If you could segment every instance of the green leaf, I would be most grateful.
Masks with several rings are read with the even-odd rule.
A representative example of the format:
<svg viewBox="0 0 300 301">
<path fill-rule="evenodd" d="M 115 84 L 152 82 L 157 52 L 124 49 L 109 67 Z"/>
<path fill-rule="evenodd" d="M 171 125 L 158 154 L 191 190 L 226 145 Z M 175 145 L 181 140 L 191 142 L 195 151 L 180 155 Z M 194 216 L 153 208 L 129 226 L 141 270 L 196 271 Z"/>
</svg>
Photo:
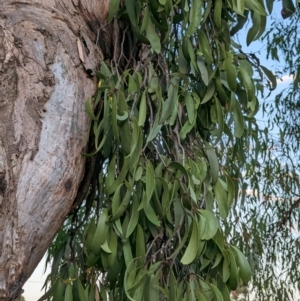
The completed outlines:
<svg viewBox="0 0 300 301">
<path fill-rule="evenodd" d="M 112 217 L 108 220 L 111 222 L 113 222 L 120 218 L 124 213 L 128 206 L 130 202 L 132 190 L 131 184 L 127 183 L 126 188 L 127 188 L 126 193 L 119 207 L 117 204 L 119 204 L 120 196 L 121 189 L 123 184 L 120 184 L 117 188 L 113 196 L 112 203 Z"/>
<path fill-rule="evenodd" d="M 156 138 L 156 137 L 160 131 L 163 125 L 161 124 L 159 124 L 159 116 L 157 115 L 153 125 L 149 132 L 146 142 L 147 143 L 151 141 Z"/>
<path fill-rule="evenodd" d="M 227 249 L 227 254 L 229 255 L 230 263 L 230 274 L 229 278 L 227 282 L 229 289 L 234 290 L 237 288 L 239 282 L 238 275 L 238 268 L 236 262 L 235 257 L 233 253 L 230 249 Z"/>
<path fill-rule="evenodd" d="M 131 142 L 131 146 L 130 153 L 125 157 L 127 158 L 131 158 L 138 144 L 139 140 L 139 133 L 140 129 L 135 118 L 130 119 L 132 120 L 131 125 L 132 129 Z M 129 169 L 131 169 L 135 166 L 131 166 L 129 163 Z"/>
<path fill-rule="evenodd" d="M 241 138 L 244 132 L 244 121 L 243 116 L 241 110 L 240 104 L 238 103 L 234 97 L 233 93 L 231 99 L 231 103 L 230 105 L 233 112 L 234 126 L 234 133 L 235 137 L 240 138 Z"/>
<path fill-rule="evenodd" d="M 224 118 L 222 108 L 220 103 L 217 97 L 214 96 L 214 103 L 211 107 L 211 116 L 213 107 L 215 109 L 216 117 L 216 122 L 218 125 L 217 129 L 216 127 L 213 134 L 216 136 L 214 143 L 215 146 L 220 140 L 222 136 L 224 129 Z"/>
<path fill-rule="evenodd" d="M 158 300 L 159 300 L 160 291 L 159 290 L 159 285 L 160 273 L 158 270 L 158 272 L 151 276 L 151 283 L 149 295 L 149 301 Z"/>
<path fill-rule="evenodd" d="M 119 127 L 119 136 L 122 148 L 123 153 L 126 155 L 130 154 L 131 148 L 131 138 L 132 140 L 130 127 L 128 119 L 126 120 L 118 123 Z M 118 103 L 118 108 L 121 114 L 126 114 L 126 112 L 128 116 L 128 109 L 126 101 L 123 93 L 118 91 L 117 95 Z M 111 147 L 111 141 L 109 141 L 110 145 Z"/>
<path fill-rule="evenodd" d="M 155 29 L 155 27 L 151 19 L 152 18 L 149 18 L 146 29 L 146 36 L 149 40 L 151 45 L 156 53 L 160 53 L 161 49 L 161 46 L 160 39 Z M 130 0 L 126 0 L 128 1 Z"/>
<path fill-rule="evenodd" d="M 136 238 L 136 255 L 137 267 L 139 267 L 143 266 L 145 262 L 145 258 L 146 250 L 145 243 L 144 232 L 140 224 L 137 225 Z"/>
<path fill-rule="evenodd" d="M 117 236 L 115 232 L 114 231 L 110 231 L 110 237 L 108 246 L 111 251 L 111 252 L 108 256 L 108 263 L 111 268 L 113 268 L 115 263 L 117 253 L 118 249 L 118 245 Z"/>
<path fill-rule="evenodd" d="M 170 277 L 169 294 L 169 299 L 167 300 L 174 300 L 174 301 L 176 300 L 177 286 L 177 280 L 174 274 L 172 269 L 170 269 Z"/>
<path fill-rule="evenodd" d="M 132 292 L 137 290 L 136 289 L 140 287 L 144 282 L 145 278 L 147 274 L 147 269 L 143 268 L 142 267 L 136 276 L 136 279 L 134 283 L 131 287 L 128 288 L 128 292 Z M 134 295 L 133 298 L 135 299 Z"/>
<path fill-rule="evenodd" d="M 227 200 L 227 194 L 222 185 L 220 181 L 220 179 L 219 178 L 215 185 L 214 189 L 215 197 L 217 201 L 220 214 L 220 216 L 224 219 L 228 216 L 229 210 Z"/>
<path fill-rule="evenodd" d="M 223 300 L 226 301 L 232 301 L 231 297 L 230 292 L 228 289 L 227 285 L 224 283 L 222 283 L 220 288 L 219 289 L 223 297 Z"/>
<path fill-rule="evenodd" d="M 209 82 L 208 73 L 204 60 L 200 57 L 197 57 L 197 65 L 201 75 L 201 77 L 205 85 L 208 86 Z"/>
<path fill-rule="evenodd" d="M 173 111 L 174 106 L 176 105 L 176 101 L 178 93 L 178 87 L 179 89 L 178 83 L 179 85 L 179 79 L 177 78 L 172 78 L 169 89 L 168 90 L 168 96 L 167 100 L 163 103 L 162 112 L 159 122 L 159 124 L 165 123 L 164 122 L 165 120 L 170 117 L 170 116 Z"/>
<path fill-rule="evenodd" d="M 222 21 L 221 23 L 222 17 L 221 19 L 222 11 L 222 0 L 217 0 L 215 1 L 214 12 L 214 18 L 213 18 L 215 26 L 216 26 L 217 30 L 221 30 L 222 26 Z"/>
<path fill-rule="evenodd" d="M 206 296 L 205 298 L 205 294 L 204 296 L 199 290 L 196 290 L 195 295 L 196 293 L 197 300 L 202 301 L 207 301 Z"/>
<path fill-rule="evenodd" d="M 110 23 L 113 19 L 116 13 L 119 6 L 120 0 L 110 0 L 109 3 L 109 10 L 108 23 Z"/>
<path fill-rule="evenodd" d="M 203 104 L 209 101 L 213 96 L 215 92 L 215 86 L 214 81 L 211 81 L 208 86 L 206 92 L 206 93 L 202 101 L 201 100 L 201 104 Z"/>
<path fill-rule="evenodd" d="M 190 94 L 186 92 L 184 96 L 185 98 L 185 103 L 187 111 L 188 117 L 188 122 L 192 124 L 195 118 L 195 104 L 193 99 Z"/>
<path fill-rule="evenodd" d="M 107 223 L 108 219 L 108 209 L 103 209 L 102 213 L 100 215 L 97 223 L 97 227 L 95 232 L 91 246 L 91 250 L 96 254 L 98 254 L 100 252 L 101 248 L 100 246 L 105 242 L 107 237 L 108 229 L 109 228 Z"/>
<path fill-rule="evenodd" d="M 76 280 L 77 284 L 78 292 L 79 300 L 82 301 L 88 301 L 88 299 L 86 293 L 80 280 L 81 279 L 78 279 Z M 71 300 L 73 301 L 73 299 Z"/>
<path fill-rule="evenodd" d="M 224 282 L 227 282 L 229 278 L 230 274 L 229 265 L 229 257 L 227 253 L 225 252 L 224 254 L 222 268 L 222 277 Z"/>
<path fill-rule="evenodd" d="M 253 77 L 254 74 L 252 65 L 249 61 L 248 59 L 239 59 L 238 61 L 240 66 L 244 68 L 242 69 L 245 69 L 251 78 L 252 77 Z"/>
<path fill-rule="evenodd" d="M 241 15 L 245 14 L 244 13 L 245 4 L 244 0 L 240 0 L 238 1 L 237 2 L 237 8 L 236 12 Z"/>
<path fill-rule="evenodd" d="M 201 9 L 202 4 L 202 0 L 192 0 L 191 3 L 191 8 L 189 12 L 189 19 L 190 23 L 187 31 L 187 35 L 192 35 L 198 28 L 200 24 L 202 15 L 202 7 Z"/>
<path fill-rule="evenodd" d="M 215 285 L 211 284 L 210 283 L 210 287 L 212 288 L 212 292 L 213 291 L 217 301 L 224 301 L 223 297 L 221 293 L 217 287 Z"/>
<path fill-rule="evenodd" d="M 217 182 L 218 178 L 219 168 L 219 164 L 217 156 L 215 150 L 212 146 L 207 143 L 204 150 L 207 156 L 209 163 L 210 167 L 211 179 L 213 185 Z"/>
<path fill-rule="evenodd" d="M 136 301 L 131 297 L 129 293 L 129 289 L 133 286 L 136 280 L 136 269 L 134 265 L 134 261 L 132 260 L 129 262 L 128 262 L 124 277 L 124 287 L 125 293 L 128 299 L 132 301 Z M 123 249 L 124 251 L 124 247 L 123 245 Z"/>
<path fill-rule="evenodd" d="M 142 95 L 139 109 L 139 115 L 138 124 L 139 126 L 143 126 L 145 122 L 147 113 L 146 95 L 146 91 L 144 91 Z"/>
<path fill-rule="evenodd" d="M 128 238 L 132 233 L 135 229 L 137 225 L 139 216 L 138 206 L 139 208 L 139 202 L 138 198 L 135 193 L 134 193 L 132 197 L 132 201 L 131 208 L 130 218 L 126 233 L 125 237 Z"/>
<path fill-rule="evenodd" d="M 261 3 L 257 0 L 245 0 L 245 7 L 255 12 L 256 12 L 261 15 L 267 15 L 267 14 L 264 8 Z"/>
<path fill-rule="evenodd" d="M 52 285 L 48 291 L 47 289 L 47 292 L 39 298 L 39 301 L 41 301 L 48 300 L 53 294 L 57 289 L 58 287 L 58 282 L 61 281 L 61 280 L 57 278 Z"/>
<path fill-rule="evenodd" d="M 107 240 L 102 244 L 101 245 L 101 249 L 105 252 L 111 254 L 112 252 L 108 244 Z"/>
<path fill-rule="evenodd" d="M 146 189 L 147 203 L 149 202 L 151 198 L 155 188 L 155 177 L 154 170 L 152 164 L 148 159 L 146 162 Z"/>
<path fill-rule="evenodd" d="M 216 233 L 215 237 L 213 238 L 215 242 L 219 248 L 219 249 L 222 253 L 223 254 L 224 246 L 224 238 L 220 230 L 220 228 L 219 228 Z M 222 256 L 223 259 L 223 255 Z"/>
<path fill-rule="evenodd" d="M 116 117 L 117 115 L 117 120 L 122 121 L 126 120 L 128 117 L 128 113 L 129 112 L 125 111 L 124 110 L 123 115 L 122 115 L 117 114 Z"/>
<path fill-rule="evenodd" d="M 227 54 L 226 52 L 226 57 L 224 63 L 224 67 L 226 75 L 227 82 L 229 87 L 232 92 L 235 92 L 237 85 L 237 76 L 236 71 L 233 60 L 233 54 L 228 52 Z"/>
<path fill-rule="evenodd" d="M 246 23 L 248 19 L 249 10 L 245 10 L 243 15 L 239 15 L 237 18 L 237 24 L 232 27 L 230 31 L 230 35 L 232 36 L 234 35 L 243 28 Z"/>
<path fill-rule="evenodd" d="M 135 9 L 135 1 L 131 0 L 125 0 L 126 10 L 128 14 L 130 21 L 133 27 L 137 28 L 136 12 Z"/>
<path fill-rule="evenodd" d="M 239 275 L 242 280 L 244 285 L 246 286 L 251 279 L 251 274 L 252 274 L 250 266 L 245 256 L 237 247 L 233 246 L 231 246 L 231 247 L 235 253 L 236 257 L 237 264 L 239 267 Z"/>
<path fill-rule="evenodd" d="M 248 47 L 251 43 L 251 42 L 256 40 L 259 39 L 260 35 L 261 23 L 261 15 L 258 13 L 254 12 L 252 16 L 252 20 L 253 24 L 251 28 L 249 30 L 247 34 L 247 39 L 246 37 L 247 45 Z"/>
<path fill-rule="evenodd" d="M 143 209 L 146 216 L 149 221 L 153 224 L 160 227 L 161 223 L 157 217 L 157 216 L 154 210 L 150 204 L 146 204 L 146 205 Z"/>
<path fill-rule="evenodd" d="M 189 241 L 189 242 L 183 256 L 180 261 L 182 264 L 187 265 L 193 262 L 196 258 L 198 251 L 198 243 L 199 239 L 198 232 L 198 228 L 197 223 L 193 217 L 192 222 L 192 226 L 191 235 Z"/>
<path fill-rule="evenodd" d="M 122 184 L 125 179 L 126 176 L 129 168 L 128 167 L 128 163 L 129 159 L 125 157 L 124 160 L 123 165 L 118 177 L 111 185 L 107 187 L 107 194 L 110 195 L 115 191 L 120 184 Z"/>
<path fill-rule="evenodd" d="M 64 281 L 63 280 L 59 278 L 56 286 L 54 291 L 53 292 L 53 298 L 51 298 L 51 300 L 56 301 L 63 301 L 64 299 L 66 285 Z M 43 300 L 45 300 L 44 298 Z"/>
<path fill-rule="evenodd" d="M 274 0 L 266 0 L 266 4 L 269 14 L 271 14 L 272 13 Z"/>
<path fill-rule="evenodd" d="M 92 106 L 92 97 L 89 97 L 85 104 L 85 108 L 87 113 L 91 119 L 95 121 L 99 121 L 97 117 L 94 114 L 94 110 Z"/>
<path fill-rule="evenodd" d="M 277 85 L 276 77 L 273 74 L 270 70 L 265 67 L 261 65 L 260 66 L 260 67 L 268 78 L 272 85 L 272 90 L 276 89 Z"/>
<path fill-rule="evenodd" d="M 112 216 L 114 216 L 117 212 L 119 208 L 120 200 L 120 192 L 123 185 L 123 183 L 119 185 L 116 190 L 113 196 L 112 201 Z"/>
<path fill-rule="evenodd" d="M 246 91 L 248 102 L 248 103 L 254 100 L 255 96 L 255 92 L 253 83 L 251 79 L 251 78 L 248 73 L 244 68 L 240 67 L 239 68 L 239 69 L 241 76 L 242 77 L 244 86 Z"/>
<path fill-rule="evenodd" d="M 137 84 L 133 76 L 129 74 L 128 75 L 128 94 L 131 95 L 131 96 L 133 99 L 132 94 L 136 93 L 138 89 Z"/>
<path fill-rule="evenodd" d="M 227 175 L 226 177 L 227 181 L 228 200 L 229 207 L 230 206 L 231 206 L 235 200 L 235 188 L 234 183 L 232 179 L 232 178 Z"/>
<path fill-rule="evenodd" d="M 211 49 L 209 43 L 209 42 L 206 35 L 203 30 L 198 30 L 199 44 L 200 49 L 204 56 L 204 57 L 209 65 L 213 63 L 213 58 L 211 53 Z"/>
<path fill-rule="evenodd" d="M 180 242 L 177 246 L 173 253 L 168 257 L 167 258 L 168 260 L 173 258 L 177 256 L 180 251 L 181 251 L 184 246 L 186 242 L 188 237 L 189 237 L 189 227 L 188 222 L 186 217 L 185 217 L 183 222 L 184 232 L 183 237 L 181 237 L 181 241 Z"/>
<path fill-rule="evenodd" d="M 140 31 L 142 33 L 144 33 L 145 29 L 146 30 L 148 23 L 148 22 L 150 18 L 149 10 L 149 6 L 147 5 L 144 11 L 144 14 L 142 23 Z"/>
<path fill-rule="evenodd" d="M 133 259 L 132 251 L 131 247 L 130 242 L 128 239 L 123 245 L 123 252 L 124 258 L 127 268 L 128 269 L 130 265 L 131 263 L 132 265 Z"/>
<path fill-rule="evenodd" d="M 134 141 L 136 144 L 134 148 L 131 153 L 129 162 L 129 166 L 130 170 L 133 170 L 139 162 L 142 150 L 143 144 L 143 134 L 141 128 L 139 128 L 135 119 L 133 119 L 133 134 L 135 138 L 135 141 Z"/>
<path fill-rule="evenodd" d="M 283 8 L 281 12 L 282 17 L 285 19 L 291 16 L 295 13 L 295 7 L 293 1 L 294 0 L 282 0 L 282 6 Z"/>
<path fill-rule="evenodd" d="M 189 182 L 189 177 L 187 172 L 184 166 L 181 164 L 177 162 L 172 161 L 168 166 L 168 168 L 174 169 L 175 171 L 179 170 L 184 176 L 187 182 L 188 180 Z"/>
<path fill-rule="evenodd" d="M 183 74 L 187 74 L 188 72 L 188 63 L 184 55 L 183 54 L 182 46 L 180 44 L 178 51 L 178 66 L 179 72 Z"/>
<path fill-rule="evenodd" d="M 198 211 L 201 215 L 202 217 L 199 218 L 204 218 L 206 222 L 205 232 L 204 233 L 200 238 L 200 239 L 205 240 L 209 240 L 215 236 L 219 227 L 219 224 L 217 219 L 213 212 L 212 212 L 208 210 L 198 209 Z"/>
<path fill-rule="evenodd" d="M 116 141 L 119 141 L 119 135 L 117 123 L 117 101 L 115 95 L 112 96 L 112 100 L 111 105 L 112 103 L 111 121 L 112 131 L 114 135 Z"/>
</svg>

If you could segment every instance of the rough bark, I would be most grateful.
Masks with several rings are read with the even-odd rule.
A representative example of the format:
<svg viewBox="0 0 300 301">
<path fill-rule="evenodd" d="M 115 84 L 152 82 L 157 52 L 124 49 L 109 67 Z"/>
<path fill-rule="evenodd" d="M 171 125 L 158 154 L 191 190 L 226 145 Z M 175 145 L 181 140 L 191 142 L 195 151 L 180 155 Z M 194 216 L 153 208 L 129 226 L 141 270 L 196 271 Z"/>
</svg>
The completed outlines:
<svg viewBox="0 0 300 301">
<path fill-rule="evenodd" d="M 18 300 L 24 283 L 29 277 L 42 257 L 70 210 L 86 174 L 85 160 L 80 154 L 86 150 L 89 122 L 84 107 L 85 100 L 95 92 L 95 82 L 92 73 L 104 56 L 94 42 L 100 37 L 105 52 L 110 52 L 112 34 L 106 23 L 109 0 L 42 0 L 24 1 L 0 0 L 0 300 Z"/>
</svg>

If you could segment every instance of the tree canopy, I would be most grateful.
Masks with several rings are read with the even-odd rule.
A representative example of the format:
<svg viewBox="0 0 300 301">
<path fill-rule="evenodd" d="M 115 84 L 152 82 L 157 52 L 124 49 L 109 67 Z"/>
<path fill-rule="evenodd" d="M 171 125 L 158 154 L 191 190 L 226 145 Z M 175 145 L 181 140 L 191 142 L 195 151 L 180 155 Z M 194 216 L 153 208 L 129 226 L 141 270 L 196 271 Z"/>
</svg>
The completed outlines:
<svg viewBox="0 0 300 301">
<path fill-rule="evenodd" d="M 262 40 L 266 46 L 267 57 L 274 60 L 274 69 L 279 82 L 288 76 L 292 78 L 290 85 L 274 96 L 269 97 L 262 101 L 262 111 L 267 122 L 265 127 L 261 127 L 260 144 L 260 160 L 249 162 L 248 167 L 244 177 L 245 187 L 255 189 L 255 193 L 243 199 L 243 205 L 238 212 L 240 223 L 240 230 L 235 231 L 236 235 L 248 250 L 249 254 L 256 254 L 257 272 L 253 274 L 252 286 L 260 300 L 294 300 L 299 298 L 299 267 L 297 261 L 299 249 L 299 132 L 299 112 L 298 107 L 299 87 L 298 83 L 299 71 L 299 40 L 298 35 L 299 11 L 290 1 L 290 14 L 294 13 L 288 21 L 279 19 L 271 15 L 269 29 L 264 33 Z"/>
<path fill-rule="evenodd" d="M 119 30 L 115 35 L 115 51 L 104 60 L 96 72 L 98 81 L 97 92 L 86 101 L 86 110 L 91 120 L 90 127 L 89 152 L 82 155 L 94 160 L 95 166 L 88 192 L 83 202 L 72 210 L 48 251 L 47 261 L 51 264 L 51 273 L 48 277 L 47 292 L 40 300 L 173 300 L 230 300 L 230 293 L 243 285 L 247 286 L 254 270 L 251 286 L 260 300 L 288 300 L 291 296 L 290 281 L 296 282 L 298 269 L 293 253 L 297 247 L 297 241 L 291 233 L 291 224 L 299 221 L 294 210 L 298 186 L 297 166 L 291 156 L 298 150 L 287 143 L 293 132 L 283 132 L 279 141 L 274 140 L 268 128 L 260 128 L 255 117 L 259 109 L 258 98 L 276 87 L 276 79 L 270 70 L 261 64 L 255 54 L 246 54 L 235 38 L 235 34 L 241 30 L 247 30 L 246 40 L 248 44 L 263 37 L 269 40 L 269 52 L 276 60 L 276 47 L 285 50 L 284 40 L 266 31 L 267 15 L 272 13 L 273 1 L 251 0 L 143 0 L 110 0 L 108 20 Z M 280 94 L 273 105 L 263 104 L 263 110 L 268 114 L 274 113 L 280 122 L 286 121 Z M 290 16 L 295 9 L 291 1 L 283 1 L 283 17 Z M 288 280 L 277 273 L 276 268 L 292 264 Z M 255 192 L 251 197 L 245 195 L 247 186 Z M 270 123 L 278 123 L 277 119 L 270 119 Z M 248 21 L 251 28 L 245 29 Z M 293 91 L 297 92 L 297 81 Z M 101 36 L 97 43 L 101 46 Z M 270 293 L 275 290 L 278 296 Z"/>
</svg>

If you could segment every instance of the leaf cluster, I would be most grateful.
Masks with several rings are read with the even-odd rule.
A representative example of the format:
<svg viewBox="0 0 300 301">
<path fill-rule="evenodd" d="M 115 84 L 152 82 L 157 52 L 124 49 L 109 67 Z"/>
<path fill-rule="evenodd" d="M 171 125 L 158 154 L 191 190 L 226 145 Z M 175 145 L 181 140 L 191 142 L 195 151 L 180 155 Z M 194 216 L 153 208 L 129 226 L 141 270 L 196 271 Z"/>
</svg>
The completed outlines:
<svg viewBox="0 0 300 301">
<path fill-rule="evenodd" d="M 246 55 L 232 39 L 232 35 L 244 26 L 240 21 L 251 17 L 253 25 L 248 33 L 248 42 L 258 39 L 265 29 L 266 11 L 261 0 L 229 1 L 172 0 L 126 1 L 111 0 L 110 4 L 109 21 L 118 19 L 125 27 L 119 51 L 120 57 L 102 63 L 97 73 L 98 83 L 97 94 L 86 101 L 86 110 L 91 119 L 91 136 L 90 143 L 94 148 L 93 152 L 84 156 L 95 156 L 99 165 L 85 201 L 68 220 L 49 251 L 48 261 L 53 260 L 50 281 L 52 286 L 41 300 L 110 300 L 230 300 L 230 291 L 236 289 L 240 283 L 247 285 L 251 276 L 251 268 L 246 258 L 240 250 L 227 242 L 220 222 L 226 219 L 232 206 L 238 197 L 239 181 L 249 148 L 248 135 L 256 124 L 254 116 L 258 110 L 257 91 L 262 90 L 261 82 L 265 75 L 274 89 L 276 82 L 271 72 L 260 64 L 255 57 Z"/>
</svg>

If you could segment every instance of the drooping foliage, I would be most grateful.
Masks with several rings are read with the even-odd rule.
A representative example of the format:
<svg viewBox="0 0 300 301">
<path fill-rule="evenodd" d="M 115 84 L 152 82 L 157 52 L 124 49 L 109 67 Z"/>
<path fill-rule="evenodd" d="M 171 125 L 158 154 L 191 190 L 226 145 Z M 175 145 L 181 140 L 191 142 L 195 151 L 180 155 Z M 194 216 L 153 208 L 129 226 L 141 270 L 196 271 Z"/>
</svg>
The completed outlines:
<svg viewBox="0 0 300 301">
<path fill-rule="evenodd" d="M 96 158 L 96 165 L 89 191 L 84 201 L 70 215 L 48 251 L 48 262 L 52 261 L 52 270 L 48 278 L 49 290 L 41 300 L 201 300 L 230 300 L 229 293 L 241 284 L 247 285 L 251 276 L 251 267 L 240 249 L 250 250 L 231 230 L 238 225 L 237 221 L 226 220 L 232 207 L 237 211 L 241 208 L 237 202 L 243 173 L 248 163 L 260 159 L 259 131 L 254 117 L 259 108 L 257 92 L 264 89 L 263 82 L 273 89 L 277 82 L 270 71 L 259 63 L 254 55 L 246 55 L 234 40 L 234 34 L 243 28 L 248 19 L 252 24 L 247 35 L 248 43 L 260 38 L 265 29 L 267 12 L 263 0 L 177 0 L 124 0 L 110 0 L 109 22 L 115 22 L 120 30 L 113 57 L 101 63 L 101 68 L 96 72 L 98 79 L 97 93 L 86 102 L 86 109 L 91 119 L 90 153 L 84 156 Z M 252 268 L 257 268 L 256 254 L 248 254 Z M 266 1 L 269 10 L 271 1 Z"/>
<path fill-rule="evenodd" d="M 270 29 L 265 33 L 264 40 L 267 44 L 267 57 L 276 61 L 278 65 L 277 69 L 278 77 L 281 78 L 284 76 L 283 81 L 289 75 L 293 80 L 292 84 L 275 96 L 275 101 L 271 102 L 264 107 L 265 111 L 269 113 L 274 118 L 274 122 L 279 125 L 281 133 L 281 137 L 285 137 L 290 144 L 291 150 L 295 152 L 300 148 L 298 142 L 300 137 L 299 128 L 299 102 L 298 98 L 299 94 L 300 70 L 300 59 L 299 55 L 300 45 L 300 34 L 298 28 L 300 18 L 299 10 L 287 21 L 283 21 L 273 18 Z"/>
</svg>

